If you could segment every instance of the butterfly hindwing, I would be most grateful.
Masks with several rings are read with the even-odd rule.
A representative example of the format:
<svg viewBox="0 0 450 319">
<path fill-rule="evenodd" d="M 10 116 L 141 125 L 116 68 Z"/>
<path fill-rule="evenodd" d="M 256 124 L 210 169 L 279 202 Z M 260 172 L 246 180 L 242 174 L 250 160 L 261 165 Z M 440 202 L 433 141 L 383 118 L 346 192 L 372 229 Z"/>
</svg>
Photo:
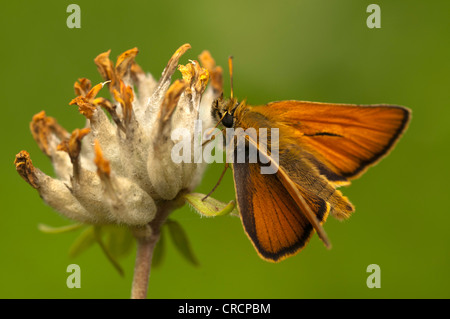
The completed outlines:
<svg viewBox="0 0 450 319">
<path fill-rule="evenodd" d="M 313 227 L 287 190 L 277 174 L 261 174 L 260 170 L 261 166 L 259 163 L 235 163 L 233 165 L 233 173 L 235 184 L 237 201 L 243 225 L 246 232 L 260 256 L 271 261 L 278 261 L 296 253 L 305 246 L 314 231 Z M 310 194 L 304 197 L 306 202 L 313 211 L 320 222 L 324 221 L 329 211 L 329 205 L 318 197 Z"/>
</svg>

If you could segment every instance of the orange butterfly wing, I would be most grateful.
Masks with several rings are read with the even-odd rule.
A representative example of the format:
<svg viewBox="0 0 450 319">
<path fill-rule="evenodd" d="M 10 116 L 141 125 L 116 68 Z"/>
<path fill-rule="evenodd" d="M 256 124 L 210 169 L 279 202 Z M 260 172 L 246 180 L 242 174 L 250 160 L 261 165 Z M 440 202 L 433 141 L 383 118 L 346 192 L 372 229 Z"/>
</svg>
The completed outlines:
<svg viewBox="0 0 450 319">
<path fill-rule="evenodd" d="M 233 175 L 235 183 L 236 196 L 241 218 L 245 231 L 259 254 L 263 258 L 270 261 L 279 261 L 300 251 L 306 244 L 314 232 L 314 228 L 288 192 L 277 174 L 260 174 L 260 163 L 235 163 L 233 165 Z M 327 217 L 329 210 L 329 205 L 317 196 L 307 195 L 299 189 L 306 202 L 315 214 L 319 222 L 323 222 Z"/>
<path fill-rule="evenodd" d="M 390 151 L 409 123 L 410 111 L 402 107 L 383 105 L 363 106 L 293 101 L 281 101 L 258 107 L 244 107 L 237 110 L 236 126 L 244 129 L 253 128 L 279 128 L 280 169 L 285 173 L 262 175 L 260 171 L 261 163 L 240 163 L 234 162 L 233 167 L 237 201 L 243 224 L 247 234 L 260 255 L 267 260 L 278 261 L 296 253 L 305 246 L 315 229 L 321 231 L 321 226 L 313 226 L 307 217 L 308 213 L 302 209 L 298 197 L 303 199 L 321 224 L 331 212 L 336 218 L 348 218 L 354 209 L 348 199 L 335 189 L 335 185 L 346 183 L 348 179 L 359 177 L 369 165 L 375 163 Z M 292 191 L 293 187 L 298 191 L 297 195 Z M 326 244 L 326 239 L 321 237 Z"/>
<path fill-rule="evenodd" d="M 312 157 L 310 161 L 330 180 L 338 184 L 359 176 L 370 166 L 377 162 L 391 150 L 408 125 L 410 118 L 410 110 L 401 106 L 381 105 L 370 105 L 362 106 L 346 104 L 336 104 L 296 101 L 269 102 L 266 106 L 252 107 L 251 111 L 263 115 L 274 127 L 281 126 L 281 131 L 288 136 L 296 139 L 296 144 L 311 153 Z M 284 147 L 280 142 L 280 148 Z"/>
</svg>

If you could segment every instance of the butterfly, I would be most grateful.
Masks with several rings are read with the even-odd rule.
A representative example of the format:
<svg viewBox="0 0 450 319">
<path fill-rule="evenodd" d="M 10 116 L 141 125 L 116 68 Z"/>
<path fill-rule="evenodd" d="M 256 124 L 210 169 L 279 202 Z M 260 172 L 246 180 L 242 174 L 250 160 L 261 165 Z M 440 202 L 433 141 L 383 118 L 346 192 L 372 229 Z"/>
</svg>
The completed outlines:
<svg viewBox="0 0 450 319">
<path fill-rule="evenodd" d="M 308 242 L 315 231 L 327 247 L 332 247 L 323 226 L 329 214 L 340 220 L 349 218 L 354 211 L 353 205 L 337 188 L 344 185 L 348 185 L 389 153 L 407 128 L 411 117 L 411 111 L 406 107 L 390 105 L 361 105 L 324 103 L 289 100 L 269 103 L 263 106 L 251 106 L 233 96 L 232 60 L 230 56 L 229 63 L 231 86 L 231 95 L 229 99 L 225 99 L 221 96 L 213 102 L 211 110 L 213 118 L 226 129 L 254 129 L 258 132 L 264 129 L 278 129 L 278 158 L 276 162 L 270 152 L 261 152 L 257 161 L 244 160 L 239 162 L 236 155 L 231 163 L 236 194 L 237 205 L 244 229 L 256 250 L 263 259 L 274 262 L 280 261 L 299 252 Z M 247 135 L 244 148 L 247 152 L 251 148 L 262 149 L 261 145 L 256 138 Z M 272 174 L 262 174 L 261 169 L 268 161 L 276 165 L 276 172 Z M 269 140 L 264 148 L 268 149 L 275 142 Z M 238 148 L 234 145 L 235 156 Z"/>
</svg>

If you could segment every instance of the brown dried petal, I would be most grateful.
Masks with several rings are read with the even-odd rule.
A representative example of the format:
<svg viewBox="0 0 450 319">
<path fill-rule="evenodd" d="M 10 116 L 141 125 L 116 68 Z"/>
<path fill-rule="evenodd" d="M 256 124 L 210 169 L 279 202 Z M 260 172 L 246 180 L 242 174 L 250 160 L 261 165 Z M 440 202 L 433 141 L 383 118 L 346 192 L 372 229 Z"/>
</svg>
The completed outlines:
<svg viewBox="0 0 450 319">
<path fill-rule="evenodd" d="M 105 188 L 106 192 L 110 198 L 116 201 L 118 200 L 117 195 L 110 178 L 111 173 L 111 169 L 109 160 L 108 160 L 103 157 L 103 153 L 98 140 L 94 140 L 94 147 L 95 155 L 94 162 L 97 167 L 97 173 L 101 180 Z"/>
<path fill-rule="evenodd" d="M 192 87 L 197 93 L 202 94 L 205 89 L 209 79 L 209 73 L 207 69 L 201 67 L 197 61 L 193 61 L 186 65 L 178 65 L 178 69 L 182 74 L 183 79 L 188 85 L 185 91 L 189 94 L 192 94 Z"/>
<path fill-rule="evenodd" d="M 163 72 L 162 76 L 159 83 L 163 83 L 170 80 L 171 77 L 177 68 L 178 62 L 180 58 L 185 52 L 191 48 L 191 44 L 185 44 L 178 48 L 177 50 L 173 55 L 169 61 L 166 67 Z"/>
<path fill-rule="evenodd" d="M 91 87 L 91 82 L 89 79 L 85 78 L 80 78 L 76 83 L 75 81 L 74 88 L 76 96 L 82 95 L 83 96 L 84 96 L 90 91 Z"/>
<path fill-rule="evenodd" d="M 119 56 L 117 60 L 115 69 L 116 73 L 116 75 L 119 79 L 123 79 L 125 75 L 130 69 L 133 63 L 134 63 L 134 59 L 138 53 L 139 52 L 137 48 L 136 47 L 134 48 L 126 51 Z"/>
<path fill-rule="evenodd" d="M 124 132 L 125 132 L 125 128 L 116 110 L 116 106 L 112 104 L 112 102 L 105 98 L 101 97 L 94 99 L 93 103 L 100 106 L 108 112 L 111 116 L 111 117 L 118 127 Z"/>
<path fill-rule="evenodd" d="M 100 177 L 105 176 L 109 177 L 111 172 L 110 163 L 108 160 L 103 157 L 103 153 L 99 143 L 97 139 L 96 141 L 95 139 L 94 144 L 95 155 L 94 162 L 97 167 L 97 172 Z"/>
<path fill-rule="evenodd" d="M 30 129 L 33 137 L 42 151 L 48 156 L 51 156 L 50 144 L 49 143 L 51 135 L 55 135 L 61 140 L 67 138 L 69 134 L 65 129 L 58 124 L 54 118 L 46 116 L 45 111 L 41 111 L 41 112 L 34 115 L 30 124 Z"/>
<path fill-rule="evenodd" d="M 182 74 L 183 79 L 187 86 L 186 88 L 186 92 L 189 94 L 192 94 L 191 90 L 191 86 L 193 81 L 195 77 L 195 72 L 194 65 L 191 63 L 190 63 L 186 65 L 180 65 L 179 64 L 178 69 Z"/>
<path fill-rule="evenodd" d="M 132 114 L 132 103 L 134 99 L 134 96 L 133 91 L 131 86 L 129 86 L 125 85 L 123 81 L 120 81 L 120 91 L 116 90 L 113 90 L 113 92 L 115 100 L 121 104 L 123 113 L 124 115 L 124 120 L 125 124 L 130 122 Z"/>
<path fill-rule="evenodd" d="M 223 70 L 220 66 L 216 66 L 215 60 L 212 57 L 209 51 L 205 50 L 200 54 L 199 59 L 203 67 L 207 69 L 210 75 L 211 83 L 212 86 L 214 90 L 220 94 L 223 90 Z"/>
<path fill-rule="evenodd" d="M 85 128 L 83 129 L 75 129 L 72 133 L 69 139 L 67 139 L 63 141 L 58 145 L 57 150 L 62 151 L 64 151 L 68 153 L 70 158 L 71 158 L 72 163 L 76 162 L 79 157 L 81 150 L 81 141 L 86 135 L 90 133 L 90 128 Z"/>
<path fill-rule="evenodd" d="M 35 169 L 33 165 L 28 152 L 23 150 L 16 155 L 14 163 L 16 167 L 16 169 L 20 176 L 35 189 L 39 188 L 38 181 L 38 180 L 35 174 Z"/>
<path fill-rule="evenodd" d="M 108 50 L 108 51 L 98 55 L 94 60 L 94 61 L 97 66 L 98 70 L 102 77 L 106 80 L 110 80 L 111 82 L 109 88 L 110 86 L 110 91 L 112 91 L 112 89 L 116 88 L 117 84 L 117 80 L 114 66 L 112 62 L 109 58 L 109 53 L 110 55 L 111 50 Z"/>
<path fill-rule="evenodd" d="M 170 118 L 174 111 L 178 103 L 180 97 L 187 87 L 188 84 L 183 80 L 178 79 L 170 86 L 164 98 L 161 108 L 160 118 L 162 123 L 166 123 Z"/>
<path fill-rule="evenodd" d="M 193 79 L 195 75 L 195 71 L 194 66 L 192 63 L 188 63 L 187 65 L 180 65 L 179 64 L 178 69 L 182 74 L 183 79 L 189 86 L 192 82 L 192 78 Z"/>
<path fill-rule="evenodd" d="M 91 119 L 93 115 L 96 110 L 96 106 L 92 103 L 86 97 L 82 96 L 78 96 L 69 103 L 69 105 L 77 105 L 78 107 L 79 112 L 83 115 L 88 119 Z"/>
<path fill-rule="evenodd" d="M 208 82 L 209 78 L 209 73 L 207 69 L 200 67 L 200 65 L 196 62 L 194 66 L 195 67 L 196 77 L 195 76 L 196 81 L 194 85 L 195 90 L 198 94 L 202 94 L 204 91 Z"/>
<path fill-rule="evenodd" d="M 107 82 L 100 83 L 95 86 L 86 93 L 78 96 L 69 103 L 69 105 L 74 105 L 74 104 L 78 105 L 79 109 L 79 112 L 86 117 L 86 118 L 91 119 L 94 114 L 96 110 L 96 107 L 95 98 L 99 92 L 103 87 L 105 83 L 109 82 L 110 81 L 105 81 Z M 89 83 L 89 88 L 90 86 L 90 81 Z"/>
<path fill-rule="evenodd" d="M 99 83 L 90 90 L 86 95 L 86 99 L 90 100 L 94 99 L 102 88 L 105 83 Z"/>
</svg>

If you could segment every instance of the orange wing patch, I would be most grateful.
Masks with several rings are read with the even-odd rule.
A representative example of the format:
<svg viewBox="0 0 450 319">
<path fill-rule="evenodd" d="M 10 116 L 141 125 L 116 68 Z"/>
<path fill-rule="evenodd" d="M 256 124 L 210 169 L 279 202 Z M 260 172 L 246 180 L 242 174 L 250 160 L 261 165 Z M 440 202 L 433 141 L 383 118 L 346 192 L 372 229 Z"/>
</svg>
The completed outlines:
<svg viewBox="0 0 450 319">
<path fill-rule="evenodd" d="M 260 170 L 260 165 L 256 163 L 234 163 L 233 168 L 237 200 L 242 222 L 246 232 L 260 256 L 269 261 L 279 261 L 300 251 L 306 244 L 314 232 L 314 229 L 282 184 L 276 174 L 261 175 Z M 305 199 L 320 221 L 323 222 L 329 212 L 329 205 L 318 197 L 310 196 Z"/>
<path fill-rule="evenodd" d="M 368 166 L 374 164 L 390 151 L 406 128 L 410 118 L 410 111 L 404 107 L 385 105 L 374 105 L 362 106 L 343 104 L 334 104 L 294 101 L 271 102 L 265 106 L 252 108 L 252 110 L 261 114 L 275 123 L 288 128 L 287 136 L 296 137 L 298 144 L 313 155 L 323 166 L 321 170 L 325 171 L 329 169 L 343 178 L 335 178 L 336 181 L 343 181 L 360 176 Z"/>
</svg>

